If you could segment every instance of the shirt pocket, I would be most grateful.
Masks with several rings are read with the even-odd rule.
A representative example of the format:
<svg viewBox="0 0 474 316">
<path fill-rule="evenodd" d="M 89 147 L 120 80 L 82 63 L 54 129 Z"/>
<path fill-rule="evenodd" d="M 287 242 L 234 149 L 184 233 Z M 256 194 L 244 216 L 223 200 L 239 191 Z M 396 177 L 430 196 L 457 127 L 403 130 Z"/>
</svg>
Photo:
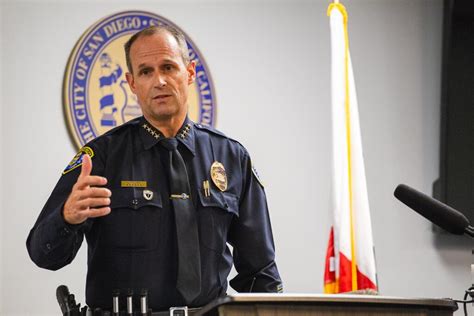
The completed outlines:
<svg viewBox="0 0 474 316">
<path fill-rule="evenodd" d="M 134 252 L 150 251 L 158 248 L 161 237 L 161 230 L 162 202 L 160 193 L 149 189 L 127 188 L 116 188 L 112 190 L 111 202 L 111 213 L 104 217 L 100 218 L 100 240 L 102 245 L 111 250 L 119 251 Z"/>
<path fill-rule="evenodd" d="M 200 190 L 199 195 L 200 205 L 198 209 L 200 228 L 200 238 L 204 246 L 219 253 L 223 253 L 226 245 L 228 231 L 233 218 L 234 217 L 239 215 L 238 208 L 238 197 L 231 193 L 211 190 L 209 197 L 204 194 L 204 190 Z"/>
</svg>

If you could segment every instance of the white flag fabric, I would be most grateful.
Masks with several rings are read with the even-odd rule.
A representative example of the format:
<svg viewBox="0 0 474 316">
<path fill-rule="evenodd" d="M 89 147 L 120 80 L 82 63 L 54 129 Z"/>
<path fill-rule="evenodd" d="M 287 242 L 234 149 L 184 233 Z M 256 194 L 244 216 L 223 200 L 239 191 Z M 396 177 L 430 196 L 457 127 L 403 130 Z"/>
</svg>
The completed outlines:
<svg viewBox="0 0 474 316">
<path fill-rule="evenodd" d="M 331 74 L 333 159 L 332 174 L 332 204 L 334 215 L 334 222 L 331 231 L 326 259 L 326 265 L 324 283 L 326 293 L 337 293 L 367 290 L 377 292 L 376 270 L 368 196 L 363 158 L 358 109 L 355 86 L 350 56 L 347 29 L 347 13 L 345 7 L 341 4 L 332 3 L 327 10 L 330 18 L 331 38 Z"/>
</svg>

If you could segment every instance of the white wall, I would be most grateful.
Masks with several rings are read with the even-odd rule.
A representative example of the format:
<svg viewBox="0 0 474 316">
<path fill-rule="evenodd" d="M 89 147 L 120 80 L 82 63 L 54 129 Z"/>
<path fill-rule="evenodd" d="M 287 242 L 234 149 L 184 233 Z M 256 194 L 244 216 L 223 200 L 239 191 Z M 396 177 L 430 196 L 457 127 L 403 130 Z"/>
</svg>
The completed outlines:
<svg viewBox="0 0 474 316">
<path fill-rule="evenodd" d="M 72 264 L 56 272 L 39 269 L 29 260 L 25 246 L 26 237 L 62 170 L 75 153 L 64 122 L 61 96 L 63 75 L 69 54 L 80 35 L 98 19 L 121 10 L 138 9 L 152 11 L 173 21 L 192 37 L 207 61 L 215 83 L 218 105 L 218 128 L 242 142 L 249 150 L 265 182 L 271 212 L 278 262 L 287 292 L 322 292 L 323 265 L 330 222 L 329 196 L 330 182 L 330 145 L 329 28 L 325 0 L 188 1 L 112 2 L 81 1 L 29 2 L 4 0 L 1 4 L 1 71 L 0 150 L 0 199 L 3 194 L 0 231 L 1 261 L 1 315 L 51 315 L 60 311 L 55 299 L 55 287 L 65 282 L 83 303 L 86 265 L 85 246 Z M 442 0 L 347 0 L 352 57 L 359 97 L 361 123 L 381 294 L 412 297 L 461 297 L 470 282 L 469 270 L 471 242 L 466 239 L 432 234 L 430 224 L 393 199 L 392 193 L 397 183 L 405 182 L 430 194 L 432 182 L 438 177 L 440 73 L 442 16 Z"/>
</svg>

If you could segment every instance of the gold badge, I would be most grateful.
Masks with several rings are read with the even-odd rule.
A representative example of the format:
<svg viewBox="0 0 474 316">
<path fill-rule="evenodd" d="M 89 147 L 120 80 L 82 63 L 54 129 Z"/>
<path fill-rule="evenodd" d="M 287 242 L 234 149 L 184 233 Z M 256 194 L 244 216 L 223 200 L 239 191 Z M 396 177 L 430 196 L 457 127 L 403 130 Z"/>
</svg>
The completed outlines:
<svg viewBox="0 0 474 316">
<path fill-rule="evenodd" d="M 214 184 L 223 192 L 227 189 L 227 178 L 225 169 L 222 163 L 215 161 L 211 166 L 210 172 L 211 178 Z"/>
<path fill-rule="evenodd" d="M 153 198 L 153 192 L 149 190 L 144 190 L 143 193 L 143 197 L 147 200 L 149 201 L 150 200 Z"/>
</svg>

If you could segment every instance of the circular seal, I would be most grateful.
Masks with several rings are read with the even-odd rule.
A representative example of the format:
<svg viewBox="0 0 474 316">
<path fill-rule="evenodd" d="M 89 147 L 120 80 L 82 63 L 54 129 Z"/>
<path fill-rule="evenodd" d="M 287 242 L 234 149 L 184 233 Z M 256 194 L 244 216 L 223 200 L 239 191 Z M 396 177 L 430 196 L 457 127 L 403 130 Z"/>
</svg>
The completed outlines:
<svg viewBox="0 0 474 316">
<path fill-rule="evenodd" d="M 125 76 L 127 69 L 123 47 L 127 40 L 135 33 L 140 30 L 153 25 L 170 25 L 180 30 L 177 26 L 170 21 L 153 13 L 141 11 L 125 11 L 103 18 L 93 25 L 83 34 L 76 44 L 69 59 L 65 74 L 63 88 L 63 99 L 68 128 L 76 144 L 79 148 L 96 137 L 121 124 L 142 115 L 136 96 L 130 91 Z M 215 94 L 213 85 L 209 71 L 201 54 L 189 37 L 185 34 L 191 59 L 196 61 L 196 81 L 191 85 L 188 100 L 189 104 L 188 115 L 194 121 L 204 125 L 214 126 L 216 113 Z"/>
</svg>

